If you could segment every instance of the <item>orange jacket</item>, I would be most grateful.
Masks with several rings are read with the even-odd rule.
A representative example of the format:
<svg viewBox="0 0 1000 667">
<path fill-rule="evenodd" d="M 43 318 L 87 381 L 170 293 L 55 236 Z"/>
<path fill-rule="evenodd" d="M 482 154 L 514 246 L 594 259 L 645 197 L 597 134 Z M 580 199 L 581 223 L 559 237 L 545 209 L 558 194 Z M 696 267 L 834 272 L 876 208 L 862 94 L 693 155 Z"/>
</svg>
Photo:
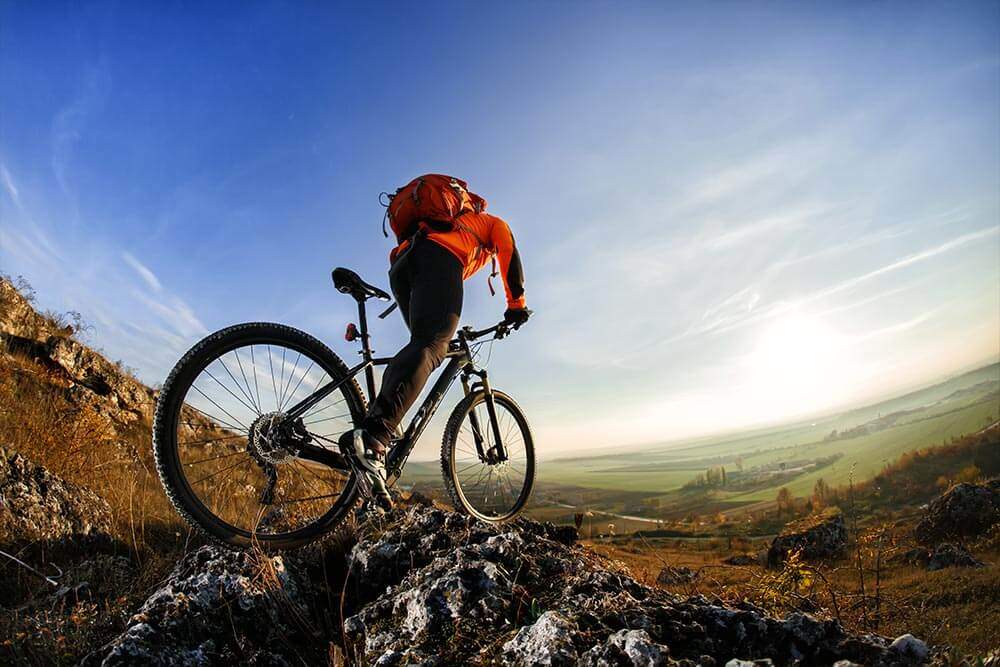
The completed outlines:
<svg viewBox="0 0 1000 667">
<path fill-rule="evenodd" d="M 525 308 L 523 269 L 513 236 L 507 223 L 499 217 L 484 213 L 467 212 L 458 218 L 453 229 L 449 231 L 437 231 L 422 224 L 427 233 L 427 238 L 447 249 L 458 258 L 463 267 L 463 279 L 467 279 L 484 267 L 495 252 L 499 265 L 499 272 L 504 284 L 508 308 Z M 390 262 L 409 245 L 409 240 L 405 240 L 390 252 Z"/>
</svg>

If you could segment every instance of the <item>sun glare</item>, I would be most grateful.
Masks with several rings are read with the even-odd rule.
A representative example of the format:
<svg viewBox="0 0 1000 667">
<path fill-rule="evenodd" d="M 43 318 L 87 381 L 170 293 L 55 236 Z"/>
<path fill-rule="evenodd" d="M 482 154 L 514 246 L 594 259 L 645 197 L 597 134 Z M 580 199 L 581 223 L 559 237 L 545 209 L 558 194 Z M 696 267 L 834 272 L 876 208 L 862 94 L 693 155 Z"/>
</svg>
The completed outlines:
<svg viewBox="0 0 1000 667">
<path fill-rule="evenodd" d="M 756 346 L 749 359 L 753 392 L 752 400 L 787 414 L 813 409 L 838 398 L 848 358 L 843 337 L 818 318 L 792 314 L 777 321 L 763 331 Z"/>
</svg>

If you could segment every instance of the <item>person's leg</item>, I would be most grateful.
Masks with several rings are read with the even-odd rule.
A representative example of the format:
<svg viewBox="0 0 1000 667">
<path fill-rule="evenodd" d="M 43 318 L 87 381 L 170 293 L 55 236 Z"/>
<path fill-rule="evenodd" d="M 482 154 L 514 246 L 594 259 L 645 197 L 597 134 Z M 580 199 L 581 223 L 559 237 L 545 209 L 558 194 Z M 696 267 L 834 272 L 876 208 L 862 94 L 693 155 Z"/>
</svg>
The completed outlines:
<svg viewBox="0 0 1000 667">
<path fill-rule="evenodd" d="M 425 240 L 404 259 L 410 264 L 405 268 L 409 281 L 409 308 L 404 318 L 409 324 L 411 335 L 410 342 L 396 354 L 385 370 L 379 394 L 373 402 L 363 426 L 368 433 L 385 445 L 423 388 L 430 374 L 440 365 L 447 351 L 448 343 L 454 335 L 459 323 L 463 297 L 462 267 L 458 259 L 447 250 L 432 241 Z"/>
</svg>

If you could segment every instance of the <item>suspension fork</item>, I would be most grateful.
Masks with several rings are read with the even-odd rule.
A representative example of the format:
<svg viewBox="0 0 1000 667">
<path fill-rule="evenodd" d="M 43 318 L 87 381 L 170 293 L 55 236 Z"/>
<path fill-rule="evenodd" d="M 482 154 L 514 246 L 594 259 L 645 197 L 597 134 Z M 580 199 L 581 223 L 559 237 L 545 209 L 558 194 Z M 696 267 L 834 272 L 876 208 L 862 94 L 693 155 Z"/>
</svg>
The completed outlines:
<svg viewBox="0 0 1000 667">
<path fill-rule="evenodd" d="M 468 375 L 475 374 L 480 380 L 479 384 L 484 392 L 486 405 L 493 437 L 494 447 L 488 451 L 484 449 L 485 438 L 477 415 L 474 409 L 470 411 L 470 420 L 477 452 L 482 460 L 487 461 L 495 457 L 496 462 L 502 462 L 507 460 L 508 456 L 501 437 L 494 396 L 489 382 L 487 370 L 483 369 L 479 370 L 467 368 L 461 377 L 464 390 L 467 396 L 471 390 L 468 380 Z"/>
<path fill-rule="evenodd" d="M 484 449 L 484 439 L 479 421 L 478 416 L 475 410 L 470 410 L 469 416 L 473 435 L 474 443 L 480 460 L 486 461 L 486 453 Z M 464 395 L 468 396 L 472 390 L 470 386 L 469 375 L 475 371 L 467 367 L 461 375 L 461 379 Z"/>
</svg>

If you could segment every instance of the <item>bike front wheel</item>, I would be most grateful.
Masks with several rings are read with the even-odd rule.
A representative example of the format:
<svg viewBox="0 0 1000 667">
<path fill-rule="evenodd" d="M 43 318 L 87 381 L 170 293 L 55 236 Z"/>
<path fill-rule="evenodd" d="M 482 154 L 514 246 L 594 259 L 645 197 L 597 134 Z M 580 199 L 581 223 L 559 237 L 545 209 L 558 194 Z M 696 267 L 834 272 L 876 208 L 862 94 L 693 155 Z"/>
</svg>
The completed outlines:
<svg viewBox="0 0 1000 667">
<path fill-rule="evenodd" d="M 497 441 L 486 403 L 486 392 L 479 390 L 468 395 L 457 405 L 450 417 L 444 433 L 441 452 L 441 463 L 445 486 L 456 508 L 487 522 L 501 523 L 517 516 L 527 504 L 533 486 L 535 471 L 533 439 L 527 420 L 517 403 L 509 395 L 493 390 L 493 395 L 498 429 L 505 456 L 497 456 Z"/>
</svg>

